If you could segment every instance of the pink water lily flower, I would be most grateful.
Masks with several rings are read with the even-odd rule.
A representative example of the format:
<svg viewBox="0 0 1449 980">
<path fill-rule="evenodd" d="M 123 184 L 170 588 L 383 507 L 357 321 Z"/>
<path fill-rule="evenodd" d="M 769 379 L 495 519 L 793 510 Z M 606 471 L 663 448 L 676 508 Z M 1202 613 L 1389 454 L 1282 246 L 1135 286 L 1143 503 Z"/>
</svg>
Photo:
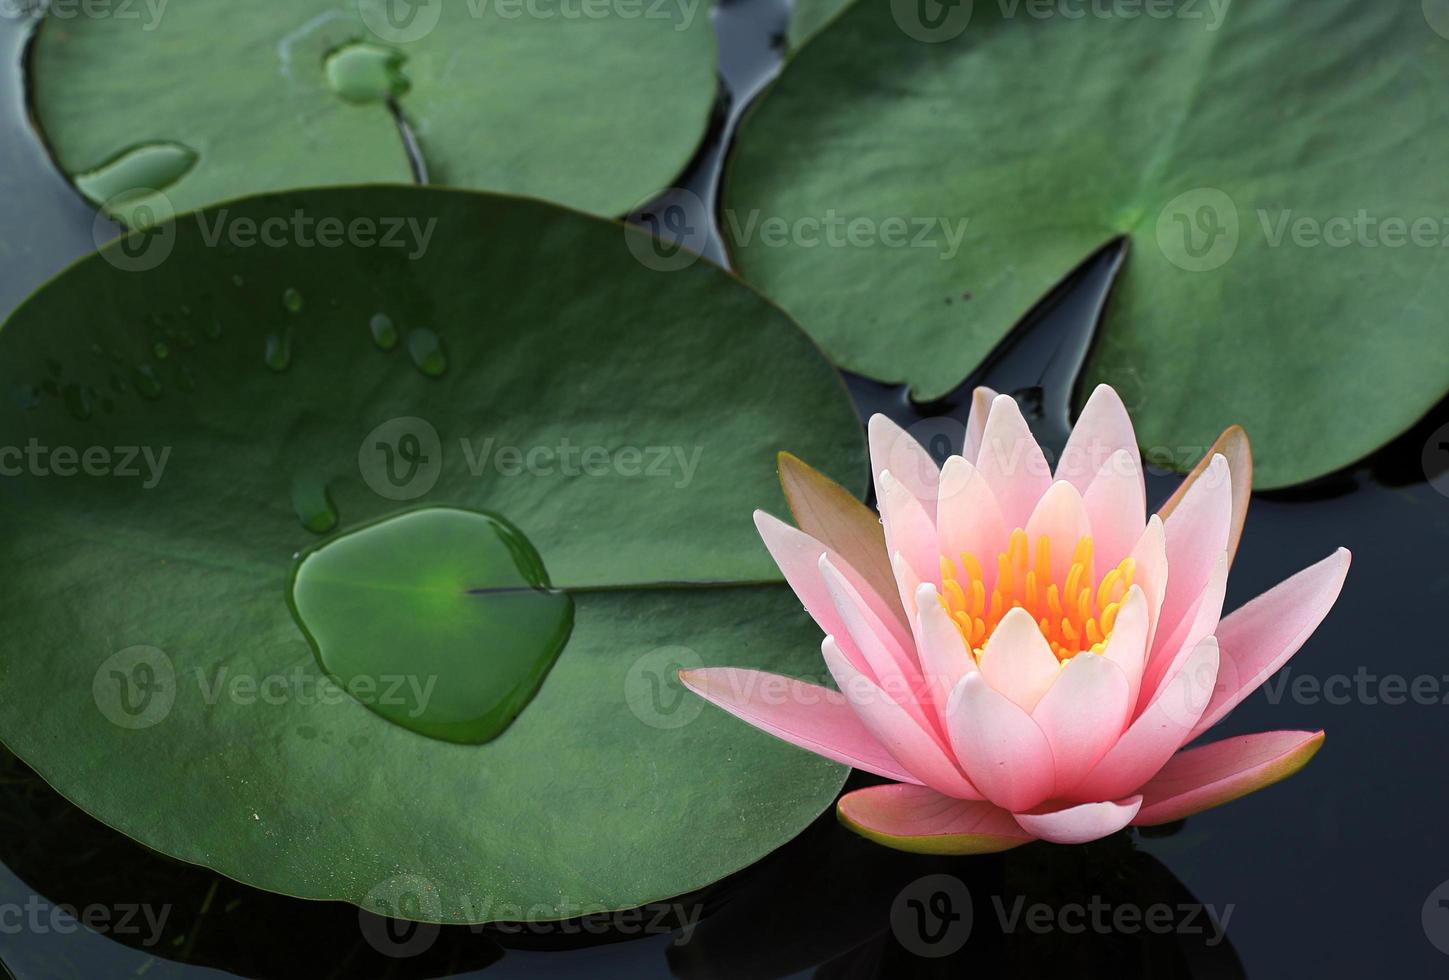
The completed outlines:
<svg viewBox="0 0 1449 980">
<path fill-rule="evenodd" d="M 1228 429 L 1157 515 L 1147 517 L 1141 461 L 1132 425 L 1116 392 L 1103 385 L 1089 399 L 1053 473 L 1013 399 L 978 389 L 964 437 L 964 451 L 939 468 L 916 440 L 880 415 L 869 422 L 870 447 L 881 520 L 838 485 L 786 454 L 780 472 L 799 529 L 757 512 L 758 530 L 784 576 L 823 631 L 824 661 L 839 691 L 741 668 L 700 668 L 680 674 L 688 688 L 757 728 L 817 754 L 895 781 L 848 793 L 838 804 L 839 816 L 851 829 L 893 847 L 935 853 L 986 853 L 1037 840 L 1083 843 L 1131 826 L 1169 823 L 1255 791 L 1297 772 L 1321 746 L 1324 732 L 1280 731 L 1237 737 L 1183 750 L 1283 666 L 1325 618 L 1342 588 L 1351 556 L 1342 549 L 1224 617 L 1225 582 L 1242 528 L 1251 484 L 1251 455 L 1241 428 Z"/>
</svg>

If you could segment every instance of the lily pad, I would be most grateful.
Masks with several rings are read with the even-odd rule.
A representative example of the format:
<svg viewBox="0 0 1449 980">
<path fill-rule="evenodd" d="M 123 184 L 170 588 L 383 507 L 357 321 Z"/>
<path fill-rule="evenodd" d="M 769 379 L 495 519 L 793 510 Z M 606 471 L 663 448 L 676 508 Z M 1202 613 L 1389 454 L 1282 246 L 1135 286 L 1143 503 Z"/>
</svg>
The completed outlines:
<svg viewBox="0 0 1449 980">
<path fill-rule="evenodd" d="M 274 0 L 263 6 L 215 0 L 188 0 L 165 5 L 136 4 L 128 16 L 74 17 L 51 12 L 37 36 L 32 61 L 35 112 L 59 163 L 83 188 L 112 187 L 112 194 L 92 197 L 128 220 L 137 207 L 168 214 L 251 193 L 315 185 L 414 180 L 413 168 L 392 107 L 406 120 L 430 182 L 538 196 L 599 214 L 622 214 L 666 186 L 690 159 L 705 131 L 716 94 L 715 52 L 707 2 L 588 4 L 510 0 Z M 158 145 L 195 155 L 192 167 L 151 175 L 125 161 Z M 115 200 L 111 172 L 120 167 L 134 192 Z"/>
<path fill-rule="evenodd" d="M 676 682 L 677 669 L 715 663 L 818 676 L 818 637 L 753 533 L 751 508 L 785 509 L 775 475 L 777 451 L 798 449 L 859 491 L 864 471 L 861 429 L 837 373 L 781 311 L 704 261 L 666 275 L 640 262 L 641 232 L 535 201 L 437 188 L 329 188 L 244 199 L 154 230 L 170 252 L 146 269 L 120 241 L 74 266 L 27 301 L 0 331 L 0 457 L 5 552 L 12 568 L 0 604 L 12 640 L 0 660 L 0 739 L 63 794 L 97 818 L 161 852 L 272 891 L 445 922 L 564 917 L 636 905 L 699 888 L 755 861 L 791 838 L 833 802 L 846 770 L 705 710 Z M 526 708 L 487 744 L 455 744 L 391 721 L 365 703 L 395 682 L 445 684 L 423 647 L 441 634 L 419 616 L 498 618 L 483 605 L 466 610 L 465 586 L 545 585 L 526 548 L 514 580 L 478 567 L 472 531 L 444 534 L 430 593 L 359 601 L 342 641 L 368 645 L 370 693 L 329 682 L 287 603 L 293 569 L 387 519 L 432 507 L 499 515 L 531 543 L 552 587 L 573 599 L 573 632 Z M 297 212 L 345 225 L 403 213 L 432 231 L 427 248 L 242 246 L 216 228 L 287 221 Z M 379 313 L 401 334 L 430 330 L 447 356 L 441 372 L 374 338 Z M 428 577 L 410 548 L 392 566 L 393 583 L 413 587 Z M 386 571 L 373 553 L 352 566 L 367 587 Z M 488 630 L 480 630 L 479 670 L 489 669 Z"/>
<path fill-rule="evenodd" d="M 774 297 L 846 367 L 885 380 L 910 382 L 920 398 L 939 396 L 961 381 L 1037 300 L 1104 244 L 1125 236 L 1131 249 L 1081 391 L 1108 381 L 1129 399 L 1143 444 L 1160 460 L 1189 466 L 1227 425 L 1242 422 L 1255 443 L 1259 487 L 1277 487 L 1316 477 L 1352 463 L 1407 429 L 1449 389 L 1449 349 L 1442 343 L 1449 189 L 1442 96 L 1449 79 L 1449 18 L 1436 3 L 1266 0 L 1226 5 L 1193 0 L 1143 5 L 982 2 L 953 4 L 901 1 L 851 4 L 795 55 L 745 123 L 727 177 L 723 225 L 741 274 Z"/>
</svg>

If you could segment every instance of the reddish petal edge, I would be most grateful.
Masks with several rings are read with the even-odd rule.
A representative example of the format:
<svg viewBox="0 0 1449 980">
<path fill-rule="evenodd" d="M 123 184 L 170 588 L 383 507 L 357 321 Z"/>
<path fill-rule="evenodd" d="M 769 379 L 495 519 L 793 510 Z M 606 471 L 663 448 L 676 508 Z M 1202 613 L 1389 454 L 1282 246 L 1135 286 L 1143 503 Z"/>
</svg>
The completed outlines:
<svg viewBox="0 0 1449 980">
<path fill-rule="evenodd" d="M 1235 800 L 1288 778 L 1304 768 L 1323 745 L 1325 731 L 1314 732 L 1278 731 L 1236 737 L 1179 752 L 1141 789 L 1145 801 L 1132 825 L 1149 826 L 1176 821 Z"/>
<path fill-rule="evenodd" d="M 892 849 L 921 854 L 954 855 L 988 854 L 1008 850 L 1029 842 L 1033 839 L 1018 825 L 1009 812 L 984 801 L 967 801 L 945 796 L 926 787 L 906 784 L 890 784 L 851 791 L 837 803 L 837 816 L 842 824 L 861 836 Z"/>
</svg>

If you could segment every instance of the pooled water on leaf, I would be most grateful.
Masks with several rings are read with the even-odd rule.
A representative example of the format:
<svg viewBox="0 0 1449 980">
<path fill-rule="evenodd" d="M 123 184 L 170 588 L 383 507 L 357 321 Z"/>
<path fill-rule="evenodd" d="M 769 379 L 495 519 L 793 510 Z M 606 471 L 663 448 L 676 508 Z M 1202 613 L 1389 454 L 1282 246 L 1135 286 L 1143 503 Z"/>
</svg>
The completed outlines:
<svg viewBox="0 0 1449 980">
<path fill-rule="evenodd" d="M 394 49 L 371 43 L 354 42 L 337 49 L 326 57 L 324 68 L 329 87 L 345 101 L 356 104 L 378 103 L 401 96 L 408 91 L 410 84 L 402 69 L 406 59 L 402 53 Z"/>
<path fill-rule="evenodd" d="M 94 202 L 105 202 L 128 192 L 166 190 L 193 168 L 199 155 L 184 144 L 168 141 L 133 145 L 94 169 L 74 177 L 74 183 L 78 189 Z"/>
<path fill-rule="evenodd" d="M 294 480 L 291 496 L 293 508 L 304 528 L 318 534 L 325 534 L 337 525 L 338 515 L 325 481 L 309 477 Z"/>
<path fill-rule="evenodd" d="M 433 331 L 427 328 L 418 328 L 409 332 L 407 340 L 409 354 L 415 366 L 424 374 L 430 377 L 440 377 L 446 372 L 448 364 L 441 338 Z"/>
<path fill-rule="evenodd" d="M 267 367 L 276 373 L 284 372 L 290 367 L 291 359 L 291 338 L 289 332 L 285 331 L 279 333 L 273 333 L 268 335 L 265 342 L 264 357 Z"/>
<path fill-rule="evenodd" d="M 397 329 L 391 318 L 386 313 L 378 313 L 371 318 L 369 324 L 370 333 L 375 343 L 381 350 L 388 351 L 394 349 L 398 342 L 399 337 Z"/>
<path fill-rule="evenodd" d="M 402 513 L 324 542 L 299 560 L 292 580 L 291 607 L 324 671 L 353 697 L 384 718 L 428 737 L 468 744 L 481 744 L 500 735 L 533 697 L 568 638 L 573 624 L 573 598 L 551 588 L 540 556 L 519 530 L 495 515 L 436 506 Z"/>
</svg>

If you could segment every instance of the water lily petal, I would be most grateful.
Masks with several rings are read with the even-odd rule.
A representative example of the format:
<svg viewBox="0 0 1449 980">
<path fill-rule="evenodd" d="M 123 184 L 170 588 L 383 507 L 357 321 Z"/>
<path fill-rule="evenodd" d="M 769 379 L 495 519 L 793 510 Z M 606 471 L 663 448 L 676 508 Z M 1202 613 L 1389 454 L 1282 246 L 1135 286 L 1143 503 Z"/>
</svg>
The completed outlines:
<svg viewBox="0 0 1449 980">
<path fill-rule="evenodd" d="M 1233 513 L 1232 489 L 1227 461 L 1223 456 L 1215 456 L 1202 476 L 1188 489 L 1181 503 L 1164 522 L 1168 565 L 1170 573 L 1156 635 L 1163 640 L 1171 636 L 1198 597 L 1207 586 L 1219 558 L 1227 549 Z"/>
<path fill-rule="evenodd" d="M 1134 823 L 1141 826 L 1172 822 L 1237 799 L 1287 778 L 1305 767 L 1323 744 L 1325 732 L 1276 731 L 1242 736 L 1179 752 L 1142 789 L 1145 802 Z"/>
<path fill-rule="evenodd" d="M 1216 455 L 1222 455 L 1229 465 L 1233 502 L 1233 514 L 1228 549 L 1230 567 L 1240 542 L 1251 496 L 1253 472 L 1251 446 L 1247 435 L 1241 426 L 1233 425 L 1223 432 L 1170 498 L 1158 511 L 1165 520 L 1176 509 L 1189 489 L 1204 473 Z"/>
<path fill-rule="evenodd" d="M 1147 648 L 1150 625 L 1149 603 L 1141 586 L 1134 584 L 1123 598 L 1112 633 L 1103 649 L 1102 655 L 1104 659 L 1115 664 L 1122 672 L 1128 683 L 1129 710 L 1137 704 L 1147 658 Z"/>
<path fill-rule="evenodd" d="M 902 624 L 908 623 L 900 601 L 881 522 L 877 514 L 843 487 L 790 453 L 779 453 L 778 472 L 783 491 L 797 526 L 841 557 L 892 610 Z"/>
<path fill-rule="evenodd" d="M 1298 573 L 1226 616 L 1215 631 L 1223 650 L 1222 681 L 1193 732 L 1194 737 L 1215 724 L 1290 659 L 1326 617 L 1340 593 L 1351 562 L 1351 554 L 1341 547 L 1332 555 Z"/>
<path fill-rule="evenodd" d="M 1082 538 L 1091 535 L 1092 528 L 1079 490 L 1069 482 L 1059 481 L 1051 485 L 1033 510 L 1025 526 L 1028 541 L 1036 548 L 1041 536 L 1046 535 L 1051 541 L 1049 556 L 1053 582 L 1060 582 L 1064 580 L 1071 565 L 1075 545 Z"/>
<path fill-rule="evenodd" d="M 987 640 L 980 656 L 979 666 L 981 674 L 992 688 L 1011 700 L 1025 712 L 1030 713 L 1059 676 L 1061 665 L 1031 614 L 1021 607 L 1008 611 Z"/>
<path fill-rule="evenodd" d="M 1151 649 L 1160 618 L 1161 607 L 1166 593 L 1169 576 L 1163 521 L 1156 515 L 1152 515 L 1149 519 L 1145 530 L 1130 553 L 1135 565 L 1134 583 L 1141 587 L 1148 601 L 1149 621 L 1149 650 Z"/>
<path fill-rule="evenodd" d="M 967 461 L 974 464 L 978 456 L 987 419 L 989 414 L 992 401 L 996 398 L 998 393 L 992 389 L 984 386 L 979 386 L 974 389 L 966 429 L 962 455 Z"/>
<path fill-rule="evenodd" d="M 849 580 L 855 573 L 825 545 L 796 528 L 762 511 L 756 511 L 754 516 L 757 529 L 769 552 L 794 592 L 824 633 L 840 637 L 842 649 L 862 671 L 874 678 L 874 673 L 853 641 L 836 609 L 819 569 L 821 555 L 830 555 Z M 883 621 L 890 620 L 889 605 L 872 591 L 863 580 L 850 579 L 858 592 Z"/>
<path fill-rule="evenodd" d="M 1024 527 L 1036 504 L 1052 483 L 1050 468 L 1015 400 L 1002 394 L 993 400 L 982 436 L 981 446 L 975 465 L 985 478 L 1002 510 L 1003 517 L 1008 528 Z"/>
<path fill-rule="evenodd" d="M 700 668 L 680 671 L 680 680 L 692 691 L 745 722 L 776 737 L 828 759 L 890 779 L 914 783 L 918 780 L 891 757 L 856 715 L 844 695 L 830 689 L 783 676 L 739 668 Z"/>
<path fill-rule="evenodd" d="M 962 676 L 978 669 L 973 655 L 967 648 L 961 634 L 950 616 L 941 605 L 936 588 L 927 583 L 919 586 L 916 596 L 916 604 L 918 611 L 918 651 L 921 671 L 927 688 L 932 694 L 932 703 L 943 709 L 950 695 Z"/>
<path fill-rule="evenodd" d="M 892 560 L 893 571 L 898 584 L 900 597 L 913 628 L 917 627 L 917 593 L 922 583 L 920 578 L 899 553 L 894 553 Z"/>
<path fill-rule="evenodd" d="M 1084 493 L 1113 455 L 1119 451 L 1129 454 L 1139 486 L 1143 483 L 1141 462 L 1134 429 L 1127 411 L 1116 391 L 1107 384 L 1099 384 L 1088 399 L 1064 448 L 1056 469 L 1055 479 L 1071 482 Z"/>
<path fill-rule="evenodd" d="M 827 555 L 822 555 L 819 561 L 819 570 L 840 620 L 852 642 L 870 666 L 876 682 L 889 690 L 913 688 L 920 674 L 914 658 L 907 652 L 912 641 L 903 642 L 878 615 L 871 610 L 861 594 Z"/>
<path fill-rule="evenodd" d="M 879 475 L 880 496 L 879 503 L 885 538 L 891 555 L 901 554 L 921 579 L 939 584 L 939 553 L 935 523 L 918 498 L 887 470 Z"/>
<path fill-rule="evenodd" d="M 1225 552 L 1216 563 L 1209 581 L 1170 637 L 1156 644 L 1144 672 L 1142 688 L 1138 703 L 1140 708 L 1145 708 L 1156 695 L 1163 681 L 1204 637 L 1213 635 L 1219 624 L 1225 597 L 1229 566 L 1228 556 Z"/>
<path fill-rule="evenodd" d="M 872 476 L 875 480 L 876 497 L 879 502 L 884 496 L 880 478 L 883 472 L 890 471 L 902 485 L 914 495 L 932 517 L 935 512 L 936 492 L 940 477 L 940 467 L 918 440 L 886 416 L 877 413 L 871 417 L 867 427 Z"/>
<path fill-rule="evenodd" d="M 945 463 L 942 472 L 936 522 L 939 538 L 939 554 L 959 563 L 962 553 L 970 553 L 979 560 L 988 576 L 989 590 L 996 555 L 1005 550 L 1010 529 L 1005 524 L 999 504 L 982 474 L 962 457 L 951 457 Z"/>
<path fill-rule="evenodd" d="M 1055 791 L 1062 791 L 1075 784 L 1096 765 L 1121 735 L 1126 724 L 1131 706 L 1129 684 L 1121 669 L 1116 664 L 1089 652 L 1079 654 L 1068 662 L 1051 688 L 1042 698 L 1031 715 L 1050 743 L 1055 762 Z"/>
<path fill-rule="evenodd" d="M 1015 703 L 991 687 L 979 672 L 970 672 L 961 679 L 947 703 L 946 724 L 958 761 L 973 785 L 990 801 L 1013 812 L 1029 810 L 1048 798 L 1054 786 L 1054 759 L 1048 739 L 1033 719 Z"/>
<path fill-rule="evenodd" d="M 1143 796 L 1135 795 L 1123 800 L 1084 803 L 1049 812 L 1019 813 L 1014 815 L 1017 823 L 1034 837 L 1060 844 L 1082 844 L 1113 834 L 1129 825 L 1138 814 L 1143 802 Z"/>
<path fill-rule="evenodd" d="M 869 839 L 895 849 L 914 853 L 964 855 L 993 853 L 1017 847 L 1031 840 L 1008 812 L 986 802 L 955 799 L 918 786 L 896 784 L 863 788 L 846 794 L 837 805 L 838 818 L 851 830 Z"/>
<path fill-rule="evenodd" d="M 1113 567 L 1128 555 L 1145 528 L 1147 519 L 1145 494 L 1140 462 L 1133 452 L 1118 450 L 1106 463 L 1083 491 L 1083 502 L 1087 513 L 1099 566 L 1106 568 Z"/>
<path fill-rule="evenodd" d="M 963 799 L 980 799 L 981 795 L 963 774 L 955 761 L 936 737 L 923 728 L 897 700 L 856 669 L 841 652 L 834 638 L 826 637 L 822 644 L 822 653 L 830 673 L 864 725 L 892 757 L 921 783 L 948 795 Z"/>
<path fill-rule="evenodd" d="M 1209 637 L 1197 646 L 1175 675 L 1171 676 L 1156 699 L 1131 724 L 1122 736 L 1084 780 L 1066 792 L 1068 799 L 1089 802 L 1120 798 L 1134 792 L 1157 773 L 1186 740 L 1211 697 L 1219 666 L 1219 651 L 1215 639 Z"/>
</svg>

